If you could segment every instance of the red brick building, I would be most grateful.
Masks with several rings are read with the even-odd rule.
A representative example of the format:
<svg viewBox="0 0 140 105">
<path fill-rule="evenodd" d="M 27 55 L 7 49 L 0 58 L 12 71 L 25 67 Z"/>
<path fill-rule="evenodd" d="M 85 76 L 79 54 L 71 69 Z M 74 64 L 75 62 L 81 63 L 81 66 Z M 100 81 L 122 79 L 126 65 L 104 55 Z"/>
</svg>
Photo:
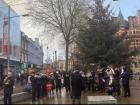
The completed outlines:
<svg viewBox="0 0 140 105">
<path fill-rule="evenodd" d="M 132 39 L 131 44 L 129 46 L 130 49 L 139 49 L 140 47 L 140 9 L 139 11 L 138 9 L 137 14 L 136 16 L 129 16 L 128 18 L 129 26 L 129 30 L 127 32 L 128 37 Z M 140 70 L 139 67 L 140 69 L 140 55 L 135 56 L 133 57 L 134 59 L 134 68 L 136 68 L 136 72 L 138 70 Z"/>
<path fill-rule="evenodd" d="M 129 49 L 131 50 L 138 49 L 140 48 L 140 10 L 137 11 L 137 15 L 135 16 L 129 16 L 128 18 L 128 22 L 124 20 L 123 16 L 121 12 L 121 9 L 117 18 L 120 26 L 120 29 L 117 33 L 118 36 L 123 35 L 124 32 L 128 33 L 124 35 L 126 35 L 126 40 L 129 40 L 130 41 L 129 45 Z M 138 56 L 134 56 L 132 57 L 133 59 L 134 60 L 132 66 L 133 64 L 133 69 L 137 70 L 135 71 L 139 70 L 140 66 L 140 55 L 136 55 Z"/>
<path fill-rule="evenodd" d="M 125 39 L 130 41 L 129 45 L 128 45 L 130 50 L 139 49 L 140 47 L 140 10 L 137 11 L 137 15 L 135 16 L 130 16 L 128 17 L 128 21 L 125 20 L 122 14 L 121 10 L 120 9 L 118 16 L 119 17 L 113 17 L 115 21 L 117 21 L 119 24 L 120 28 L 118 32 L 116 34 L 117 36 L 126 35 Z M 74 64 L 78 64 L 81 62 L 79 61 L 78 61 L 77 57 L 72 54 L 76 54 L 74 53 L 78 54 L 79 53 L 79 49 L 77 45 L 75 44 L 74 43 L 71 47 L 70 52 L 71 50 L 70 54 L 71 53 L 69 60 L 69 64 L 71 69 Z M 134 56 L 132 57 L 134 61 L 132 65 L 132 66 L 135 71 L 140 70 L 140 55 L 136 55 L 138 56 Z M 125 33 L 127 34 L 122 34 Z"/>
</svg>

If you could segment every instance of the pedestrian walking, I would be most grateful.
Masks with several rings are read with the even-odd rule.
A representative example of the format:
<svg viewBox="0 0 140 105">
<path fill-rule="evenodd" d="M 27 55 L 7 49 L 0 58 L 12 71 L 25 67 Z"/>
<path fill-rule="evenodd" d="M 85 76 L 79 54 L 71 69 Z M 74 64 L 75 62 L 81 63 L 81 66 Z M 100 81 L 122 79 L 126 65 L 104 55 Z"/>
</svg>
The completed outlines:
<svg viewBox="0 0 140 105">
<path fill-rule="evenodd" d="M 55 84 L 55 78 L 53 73 L 50 73 L 50 81 L 52 85 L 51 93 L 54 94 Z"/>
<path fill-rule="evenodd" d="M 62 86 L 61 82 L 61 78 L 62 78 L 60 73 L 58 72 L 56 72 L 56 78 L 55 76 L 56 82 L 56 93 L 58 93 L 58 89 L 60 94 L 61 92 L 61 84 Z"/>
<path fill-rule="evenodd" d="M 104 79 L 104 75 L 103 68 L 102 69 L 100 65 L 98 69 L 97 69 L 99 80 L 99 91 L 104 92 L 105 90 L 105 88 L 104 83 L 105 83 Z"/>
<path fill-rule="evenodd" d="M 122 70 L 124 70 L 122 74 L 121 75 L 123 88 L 124 90 L 124 97 L 126 97 L 129 96 L 127 97 L 131 96 L 130 91 L 129 81 L 130 79 L 130 74 L 125 66 L 124 69 Z"/>
<path fill-rule="evenodd" d="M 40 99 L 41 93 L 41 84 L 42 82 L 41 77 L 39 73 L 36 73 L 38 74 L 34 76 L 37 78 L 37 84 L 36 82 L 37 88 L 37 98 Z"/>
<path fill-rule="evenodd" d="M 115 87 L 114 82 L 114 77 L 115 73 L 112 66 L 109 66 L 107 69 L 107 73 L 109 77 L 108 90 L 108 95 L 114 95 L 114 87 L 115 89 L 114 85 Z"/>
<path fill-rule="evenodd" d="M 89 72 L 88 71 L 86 75 L 87 81 L 86 82 L 88 91 L 90 91 L 91 87 L 91 84 L 90 79 L 91 73 Z"/>
<path fill-rule="evenodd" d="M 49 78 L 47 85 L 46 84 L 47 94 L 50 94 L 51 97 L 52 86 L 53 88 L 53 86 L 51 82 Z"/>
<path fill-rule="evenodd" d="M 96 90 L 95 89 L 95 73 L 92 71 L 91 73 L 90 80 L 92 91 Z"/>
<path fill-rule="evenodd" d="M 46 86 L 48 81 L 47 75 L 43 74 L 41 78 L 42 78 L 42 84 L 43 82 L 42 87 L 42 96 L 46 96 L 47 94 Z"/>
<path fill-rule="evenodd" d="M 64 76 L 64 85 L 67 93 L 70 92 L 70 77 L 69 73 L 66 73 Z"/>
<path fill-rule="evenodd" d="M 12 74 L 13 76 L 12 71 L 8 71 L 8 73 L 4 79 L 4 84 L 3 82 L 4 86 L 4 104 L 12 104 L 12 97 L 14 82 L 14 78 L 12 78 Z"/>
<path fill-rule="evenodd" d="M 82 85 L 83 83 L 82 88 L 82 89 L 85 93 L 86 91 L 86 76 L 84 72 L 81 73 L 82 78 L 81 76 L 82 80 Z"/>
<path fill-rule="evenodd" d="M 120 72 L 119 68 L 115 68 L 114 82 L 114 90 L 117 96 L 119 97 L 121 92 L 120 87 L 120 76 L 121 72 Z"/>
<path fill-rule="evenodd" d="M 27 86 L 28 80 L 29 75 L 28 74 L 26 70 L 25 75 L 25 81 Z"/>
<path fill-rule="evenodd" d="M 109 78 L 108 91 L 108 95 L 113 95 L 114 91 L 114 77 L 111 75 Z"/>
<path fill-rule="evenodd" d="M 74 103 L 75 105 L 75 101 L 78 100 L 79 105 L 81 103 L 80 99 L 81 100 L 82 84 L 82 80 L 81 76 L 77 70 L 74 74 L 74 75 L 71 82 L 72 89 L 71 96 L 73 105 Z"/>
<path fill-rule="evenodd" d="M 32 92 L 32 102 L 36 101 L 37 89 L 37 78 L 35 77 L 35 73 L 34 70 L 31 74 L 30 81 L 31 79 Z"/>
<path fill-rule="evenodd" d="M 24 74 L 25 73 L 21 72 L 20 77 L 21 86 L 23 86 L 24 82 Z"/>
</svg>

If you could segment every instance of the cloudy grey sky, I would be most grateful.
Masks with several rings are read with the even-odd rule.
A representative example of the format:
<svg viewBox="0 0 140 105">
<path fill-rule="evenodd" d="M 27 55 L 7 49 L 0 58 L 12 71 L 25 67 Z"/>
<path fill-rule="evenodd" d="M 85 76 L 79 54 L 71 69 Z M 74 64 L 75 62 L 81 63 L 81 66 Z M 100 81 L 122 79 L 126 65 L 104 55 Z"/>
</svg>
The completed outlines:
<svg viewBox="0 0 140 105">
<path fill-rule="evenodd" d="M 29 18 L 30 17 L 20 17 L 21 21 L 21 30 L 27 35 L 33 39 L 36 37 L 43 36 L 43 37 L 39 38 L 44 41 L 43 42 L 44 47 L 45 59 L 47 56 L 47 52 L 46 47 L 49 46 L 50 51 L 50 55 L 52 55 L 52 53 L 56 50 L 57 50 L 59 57 L 57 58 L 64 58 L 64 47 L 63 47 L 61 42 L 63 42 L 63 41 L 59 34 L 57 38 L 51 39 L 47 37 L 44 37 L 50 35 L 49 33 L 43 34 L 42 36 L 41 32 L 43 30 L 38 30 L 38 28 L 36 28 L 30 25 Z M 128 16 L 132 15 L 136 15 L 137 8 L 138 9 L 140 9 L 140 0 L 121 0 L 114 2 L 112 1 L 114 0 L 106 0 L 106 3 L 111 3 L 111 8 L 112 8 L 114 13 L 116 13 L 113 15 L 117 16 L 118 14 L 119 8 L 120 8 L 125 18 L 126 20 Z M 4 0 L 8 3 L 12 4 L 15 6 L 10 6 L 20 15 L 26 14 L 28 11 L 26 10 L 27 6 L 27 2 L 31 1 L 29 0 Z M 18 5 L 14 5 L 15 4 L 20 4 Z"/>
</svg>

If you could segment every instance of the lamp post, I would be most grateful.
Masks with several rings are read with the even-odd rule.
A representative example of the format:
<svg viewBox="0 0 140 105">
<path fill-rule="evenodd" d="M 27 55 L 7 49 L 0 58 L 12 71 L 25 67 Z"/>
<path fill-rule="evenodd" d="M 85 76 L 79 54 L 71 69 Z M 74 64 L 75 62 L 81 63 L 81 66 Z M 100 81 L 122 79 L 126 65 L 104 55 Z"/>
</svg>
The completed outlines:
<svg viewBox="0 0 140 105">
<path fill-rule="evenodd" d="M 8 70 L 10 70 L 10 50 L 9 52 L 10 48 L 10 6 L 8 4 L 8 34 L 7 45 L 8 43 L 7 50 L 7 61 L 8 65 L 6 66 L 8 66 Z"/>
<path fill-rule="evenodd" d="M 42 57 L 42 71 L 43 69 L 43 55 L 44 57 L 43 49 L 43 45 L 42 41 L 44 40 L 41 40 L 41 49 L 42 53 L 41 51 Z"/>
<path fill-rule="evenodd" d="M 57 51 L 55 51 L 55 70 L 57 67 Z"/>
<path fill-rule="evenodd" d="M 49 54 L 48 49 L 49 49 L 47 45 L 47 63 L 48 65 Z"/>
<path fill-rule="evenodd" d="M 7 67 L 9 71 L 10 69 L 10 19 L 13 18 L 18 17 L 20 16 L 16 16 L 10 17 L 10 6 L 8 4 L 8 29 L 7 42 Z M 30 16 L 27 14 L 22 15 L 20 15 L 25 17 L 26 16 Z"/>
<path fill-rule="evenodd" d="M 57 51 L 55 51 L 55 59 L 57 62 Z"/>
</svg>

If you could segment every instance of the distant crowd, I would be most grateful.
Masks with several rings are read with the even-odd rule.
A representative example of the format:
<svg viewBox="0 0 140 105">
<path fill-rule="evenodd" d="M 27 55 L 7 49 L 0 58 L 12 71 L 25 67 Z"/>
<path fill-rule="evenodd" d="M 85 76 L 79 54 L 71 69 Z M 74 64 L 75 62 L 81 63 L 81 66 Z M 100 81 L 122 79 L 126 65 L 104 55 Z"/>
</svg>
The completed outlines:
<svg viewBox="0 0 140 105">
<path fill-rule="evenodd" d="M 91 70 L 77 70 L 77 69 L 69 71 L 63 71 L 59 70 L 51 71 L 48 73 L 43 73 L 32 71 L 30 75 L 24 73 L 17 76 L 16 81 L 12 77 L 12 73 L 10 70 L 8 73 L 5 77 L 3 82 L 4 88 L 4 102 L 5 104 L 13 102 L 12 101 L 11 96 L 13 92 L 13 89 L 15 82 L 17 83 L 21 82 L 21 85 L 26 84 L 26 89 L 25 87 L 24 91 L 31 92 L 32 96 L 32 101 L 34 102 L 42 97 L 50 95 L 54 95 L 56 92 L 56 95 L 60 95 L 62 91 L 61 88 L 65 87 L 66 93 L 70 95 L 73 103 L 73 105 L 76 101 L 76 99 L 80 105 L 80 100 L 82 91 L 85 92 L 90 91 L 94 92 L 98 91 L 103 93 L 107 93 L 109 95 L 120 97 L 122 93 L 121 92 L 121 88 L 123 88 L 123 96 L 126 97 L 130 97 L 131 95 L 130 89 L 129 82 L 131 78 L 131 74 L 132 74 L 125 66 L 121 67 L 117 67 L 112 65 L 107 66 L 109 67 L 104 67 L 98 66 L 95 68 Z"/>
<path fill-rule="evenodd" d="M 120 89 L 123 88 L 124 97 L 129 97 L 131 96 L 129 84 L 129 80 L 131 79 L 131 72 L 126 69 L 128 68 L 124 67 L 115 67 L 112 65 L 110 65 L 106 68 L 99 66 L 94 70 L 82 70 L 64 71 L 57 70 L 54 72 L 52 72 L 48 75 L 40 73 L 35 73 L 34 71 L 30 77 L 30 80 L 32 80 L 28 83 L 31 83 L 32 89 L 32 101 L 34 101 L 42 96 L 49 95 L 53 95 L 54 93 L 54 91 L 56 91 L 56 95 L 61 94 L 61 88 L 65 86 L 66 92 L 70 94 L 74 104 L 76 99 L 80 103 L 81 94 L 82 90 L 84 92 L 91 91 L 95 92 L 96 91 L 105 92 L 109 95 L 121 97 L 119 96 L 122 94 Z"/>
</svg>

